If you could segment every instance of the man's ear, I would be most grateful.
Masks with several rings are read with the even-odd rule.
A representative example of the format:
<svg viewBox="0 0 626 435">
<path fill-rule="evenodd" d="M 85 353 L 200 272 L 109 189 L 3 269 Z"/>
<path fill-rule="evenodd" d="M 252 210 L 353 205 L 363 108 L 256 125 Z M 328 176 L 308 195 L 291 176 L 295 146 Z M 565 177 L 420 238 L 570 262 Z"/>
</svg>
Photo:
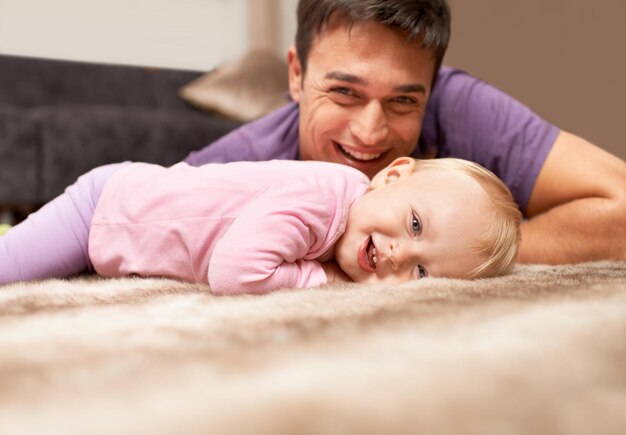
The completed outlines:
<svg viewBox="0 0 626 435">
<path fill-rule="evenodd" d="M 370 186 L 371 190 L 381 186 L 395 182 L 414 173 L 417 165 L 416 160 L 410 157 L 400 157 L 395 160 L 385 168 L 375 175 L 372 179 Z"/>
<path fill-rule="evenodd" d="M 291 46 L 288 50 L 287 54 L 288 70 L 289 87 L 290 95 L 293 101 L 298 103 L 300 99 L 302 87 L 302 80 L 303 80 L 301 63 L 297 54 L 295 46 Z"/>
</svg>

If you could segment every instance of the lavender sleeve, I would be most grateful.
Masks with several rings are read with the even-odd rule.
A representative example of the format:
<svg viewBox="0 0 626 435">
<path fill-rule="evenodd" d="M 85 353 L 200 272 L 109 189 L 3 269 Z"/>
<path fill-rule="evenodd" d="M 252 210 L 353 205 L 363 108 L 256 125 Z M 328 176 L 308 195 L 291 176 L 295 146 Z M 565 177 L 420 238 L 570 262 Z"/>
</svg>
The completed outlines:
<svg viewBox="0 0 626 435">
<path fill-rule="evenodd" d="M 88 252 L 88 239 L 94 211 L 104 185 L 111 176 L 127 163 L 101 166 L 83 175 L 60 195 L 31 215 L 0 238 L 0 285 L 12 282 L 57 277 L 64 277 L 85 271 L 94 271 Z"/>
<path fill-rule="evenodd" d="M 443 67 L 428 105 L 419 145 L 418 152 L 436 151 L 436 157 L 455 157 L 474 161 L 488 168 L 504 181 L 511 191 L 521 210 L 525 211 L 538 175 L 559 132 L 558 128 L 544 120 L 518 101 L 485 82 L 475 78 L 460 70 Z"/>
</svg>

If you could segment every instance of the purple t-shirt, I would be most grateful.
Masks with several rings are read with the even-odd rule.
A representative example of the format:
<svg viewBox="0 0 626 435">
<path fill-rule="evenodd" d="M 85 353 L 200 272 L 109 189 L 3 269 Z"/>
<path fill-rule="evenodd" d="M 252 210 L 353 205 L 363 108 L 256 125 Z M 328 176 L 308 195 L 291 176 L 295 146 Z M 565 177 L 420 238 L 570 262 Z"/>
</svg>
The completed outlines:
<svg viewBox="0 0 626 435">
<path fill-rule="evenodd" d="M 508 186 L 521 210 L 525 211 L 539 172 L 559 132 L 558 128 L 542 119 L 521 103 L 490 85 L 458 69 L 442 67 L 425 112 L 420 140 L 413 155 L 417 157 L 428 155 L 439 157 L 454 157 L 470 160 L 480 164 L 492 171 Z M 193 152 L 184 160 L 191 165 L 245 160 L 254 161 L 277 159 L 299 159 L 299 112 L 297 104 L 290 103 L 265 117 L 244 125 L 197 152 Z"/>
</svg>

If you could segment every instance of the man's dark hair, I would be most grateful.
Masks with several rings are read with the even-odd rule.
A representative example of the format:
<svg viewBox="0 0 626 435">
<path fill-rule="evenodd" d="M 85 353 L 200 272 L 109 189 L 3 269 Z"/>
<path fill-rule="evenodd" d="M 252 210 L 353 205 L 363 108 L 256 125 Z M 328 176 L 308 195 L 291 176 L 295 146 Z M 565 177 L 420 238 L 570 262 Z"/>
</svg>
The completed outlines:
<svg viewBox="0 0 626 435">
<path fill-rule="evenodd" d="M 297 15 L 296 49 L 304 74 L 306 70 L 309 52 L 314 38 L 330 20 L 336 12 L 347 19 L 349 27 L 355 23 L 373 20 L 388 27 L 399 29 L 407 34 L 408 40 L 417 42 L 424 48 L 432 49 L 435 56 L 435 78 L 441 65 L 450 37 L 450 10 L 445 0 L 300 0 L 298 4 Z"/>
</svg>

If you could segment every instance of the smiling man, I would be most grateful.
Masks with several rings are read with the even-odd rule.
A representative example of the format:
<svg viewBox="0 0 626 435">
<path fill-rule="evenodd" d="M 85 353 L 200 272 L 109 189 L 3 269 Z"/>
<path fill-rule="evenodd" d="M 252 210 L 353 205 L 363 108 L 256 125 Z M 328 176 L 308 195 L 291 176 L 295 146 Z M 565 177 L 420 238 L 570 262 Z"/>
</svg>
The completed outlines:
<svg viewBox="0 0 626 435">
<path fill-rule="evenodd" d="M 241 160 L 299 159 L 337 162 L 354 167 L 371 177 L 399 156 L 412 156 L 420 158 L 455 157 L 474 161 L 491 170 L 505 182 L 528 221 L 523 223 L 519 260 L 523 262 L 563 263 L 605 259 L 626 260 L 626 163 L 584 140 L 552 125 L 509 96 L 460 70 L 440 66 L 450 37 L 450 10 L 444 0 L 299 0 L 296 44 L 287 54 L 291 103 L 262 119 L 245 125 L 205 148 L 188 156 L 186 161 L 193 165 Z"/>
<path fill-rule="evenodd" d="M 300 129 L 299 134 L 300 159 L 319 160 L 342 163 L 355 167 L 371 177 L 398 157 L 411 155 L 417 144 L 435 70 L 435 60 L 432 51 L 408 42 L 402 32 L 392 30 L 374 21 L 354 24 L 349 32 L 345 31 L 349 25 L 345 17 L 336 14 L 328 23 L 322 35 L 309 51 L 306 74 L 294 47 L 288 52 L 291 97 L 299 104 Z"/>
</svg>

